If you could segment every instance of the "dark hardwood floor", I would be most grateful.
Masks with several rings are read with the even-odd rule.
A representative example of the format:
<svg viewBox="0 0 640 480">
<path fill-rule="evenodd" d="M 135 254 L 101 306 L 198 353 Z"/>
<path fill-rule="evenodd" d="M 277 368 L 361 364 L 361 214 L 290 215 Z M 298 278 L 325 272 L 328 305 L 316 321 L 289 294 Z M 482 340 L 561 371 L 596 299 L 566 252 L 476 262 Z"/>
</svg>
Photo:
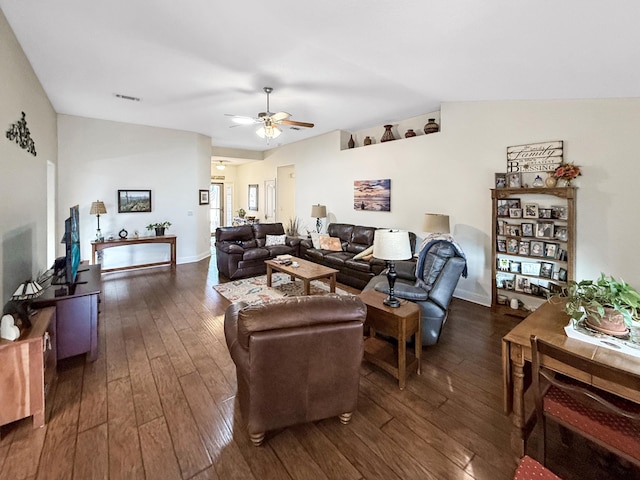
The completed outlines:
<svg viewBox="0 0 640 480">
<path fill-rule="evenodd" d="M 264 447 L 254 448 L 246 435 L 235 397 L 235 370 L 227 351 L 222 328 L 224 310 L 230 303 L 211 288 L 219 282 L 214 259 L 196 263 L 179 265 L 174 273 L 166 267 L 104 275 L 99 332 L 99 356 L 95 363 L 86 363 L 83 356 L 64 360 L 58 364 L 58 382 L 48 398 L 46 427 L 33 431 L 30 418 L 2 427 L 0 443 L 0 479 L 8 479 L 266 479 L 385 479 L 459 479 L 498 480 L 511 478 L 517 461 L 509 449 L 510 421 L 502 412 L 501 337 L 517 323 L 517 318 L 492 315 L 489 309 L 454 298 L 451 313 L 438 346 L 424 347 L 422 376 L 411 375 L 405 391 L 398 390 L 396 381 L 375 367 L 363 362 L 358 410 L 347 427 L 334 418 L 268 433 Z M 577 440 L 570 449 L 552 439 L 549 465 L 565 479 L 633 478 L 634 472 L 606 458 Z"/>
</svg>

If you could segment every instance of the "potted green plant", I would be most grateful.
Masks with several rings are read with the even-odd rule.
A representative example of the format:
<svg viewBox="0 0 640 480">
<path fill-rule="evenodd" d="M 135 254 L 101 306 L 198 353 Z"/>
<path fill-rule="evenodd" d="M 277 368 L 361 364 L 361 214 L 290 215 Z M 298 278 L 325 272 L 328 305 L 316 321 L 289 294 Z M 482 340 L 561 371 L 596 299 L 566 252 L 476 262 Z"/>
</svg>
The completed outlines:
<svg viewBox="0 0 640 480">
<path fill-rule="evenodd" d="M 242 208 L 241 208 L 237 211 L 239 219 L 240 218 L 244 218 L 246 214 L 246 211 Z"/>
<path fill-rule="evenodd" d="M 565 310 L 573 320 L 578 321 L 584 318 L 585 322 L 590 326 L 605 333 L 622 334 L 627 334 L 627 328 L 638 328 L 638 316 L 640 308 L 640 294 L 632 287 L 622 280 L 618 281 L 614 277 L 602 275 L 596 280 L 570 281 L 561 294 L 566 300 Z"/>
<path fill-rule="evenodd" d="M 165 229 L 168 229 L 172 224 L 168 221 L 163 221 L 165 222 L 152 223 L 146 226 L 147 230 L 151 230 L 155 229 L 156 236 L 163 236 L 165 233 Z"/>
</svg>

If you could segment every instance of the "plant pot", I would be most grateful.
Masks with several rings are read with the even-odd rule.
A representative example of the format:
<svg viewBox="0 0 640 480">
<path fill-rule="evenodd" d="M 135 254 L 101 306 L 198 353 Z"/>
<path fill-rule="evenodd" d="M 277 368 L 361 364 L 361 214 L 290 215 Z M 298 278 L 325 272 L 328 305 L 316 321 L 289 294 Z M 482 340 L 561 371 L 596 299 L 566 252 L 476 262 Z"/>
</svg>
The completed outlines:
<svg viewBox="0 0 640 480">
<path fill-rule="evenodd" d="M 156 236 L 164 236 L 165 234 L 165 227 L 157 227 L 155 228 Z"/>
<path fill-rule="evenodd" d="M 625 324 L 623 314 L 611 308 L 605 308 L 605 315 L 601 318 L 599 322 L 588 316 L 586 317 L 585 322 L 589 327 L 606 334 L 617 336 L 625 336 L 629 331 Z"/>
</svg>

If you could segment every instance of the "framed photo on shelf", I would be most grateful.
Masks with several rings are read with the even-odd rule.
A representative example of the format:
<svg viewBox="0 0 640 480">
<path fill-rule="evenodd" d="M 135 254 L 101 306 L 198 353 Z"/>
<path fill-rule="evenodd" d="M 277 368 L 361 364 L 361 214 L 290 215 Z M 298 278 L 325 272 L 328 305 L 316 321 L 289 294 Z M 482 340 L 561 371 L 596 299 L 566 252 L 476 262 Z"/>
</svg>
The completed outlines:
<svg viewBox="0 0 640 480">
<path fill-rule="evenodd" d="M 554 239 L 561 241 L 567 241 L 568 239 L 568 234 L 567 227 L 563 226 L 555 226 L 554 231 Z"/>
<path fill-rule="evenodd" d="M 507 185 L 506 177 L 506 173 L 495 173 L 495 188 L 505 188 Z"/>
<path fill-rule="evenodd" d="M 521 273 L 524 275 L 528 275 L 539 276 L 541 271 L 541 262 L 521 262 Z"/>
<path fill-rule="evenodd" d="M 508 239 L 507 240 L 507 253 L 514 254 L 518 254 L 519 247 L 519 243 L 518 239 L 514 238 L 510 238 Z"/>
<path fill-rule="evenodd" d="M 530 255 L 533 256 L 542 257 L 544 256 L 545 248 L 545 243 L 542 241 L 540 241 L 535 240 L 530 242 Z"/>
<path fill-rule="evenodd" d="M 566 282 L 567 280 L 567 270 L 564 268 L 559 268 L 558 275 L 558 280 L 561 281 Z"/>
<path fill-rule="evenodd" d="M 538 211 L 539 218 L 547 219 L 551 219 L 552 217 L 552 209 L 550 208 L 539 208 Z"/>
<path fill-rule="evenodd" d="M 506 223 L 504 220 L 498 220 L 497 223 L 497 234 L 500 235 L 505 235 L 506 233 L 505 227 Z"/>
<path fill-rule="evenodd" d="M 523 223 L 521 224 L 522 236 L 530 237 L 534 237 L 534 224 L 532 223 Z"/>
<path fill-rule="evenodd" d="M 521 188 L 522 184 L 522 176 L 520 172 L 510 172 L 506 174 L 506 180 L 508 189 L 509 188 Z"/>
<path fill-rule="evenodd" d="M 553 263 L 545 262 L 541 262 L 541 266 L 539 276 L 542 277 L 550 279 L 552 278 L 552 276 L 554 265 Z"/>
<path fill-rule="evenodd" d="M 512 273 L 521 273 L 521 262 L 511 261 L 509 265 L 509 271 Z"/>
<path fill-rule="evenodd" d="M 522 218 L 522 209 L 518 208 L 510 208 L 509 211 L 509 216 L 512 218 Z"/>
<path fill-rule="evenodd" d="M 534 203 L 525 203 L 523 206 L 523 218 L 533 218 L 537 219 L 538 217 L 538 205 Z"/>
<path fill-rule="evenodd" d="M 510 260 L 507 258 L 498 258 L 498 261 L 497 268 L 502 271 L 509 271 L 510 265 Z"/>
<path fill-rule="evenodd" d="M 496 273 L 496 284 L 497 288 L 501 288 L 513 290 L 514 274 L 504 273 Z"/>
<path fill-rule="evenodd" d="M 512 208 L 520 208 L 520 199 L 497 199 L 497 215 L 500 217 L 509 217 L 509 210 Z"/>
<path fill-rule="evenodd" d="M 519 249 L 518 253 L 521 255 L 526 255 L 527 257 L 530 253 L 530 242 L 528 241 L 521 240 L 519 243 Z"/>
<path fill-rule="evenodd" d="M 521 234 L 521 230 L 519 225 L 514 225 L 508 224 L 506 230 L 506 234 L 510 236 L 520 236 Z"/>
<path fill-rule="evenodd" d="M 563 220 L 567 220 L 568 218 L 568 207 L 565 205 L 561 206 L 551 206 L 552 213 L 552 217 L 551 218 Z"/>
<path fill-rule="evenodd" d="M 209 190 L 207 190 L 201 189 L 203 190 L 199 190 L 199 205 L 205 205 L 209 204 Z"/>
<path fill-rule="evenodd" d="M 557 254 L 558 246 L 558 244 L 554 243 L 544 243 L 544 256 L 547 258 L 556 258 Z"/>
<path fill-rule="evenodd" d="M 506 253 L 507 251 L 507 243 L 506 239 L 498 239 L 497 242 L 497 251 L 499 252 Z"/>
<path fill-rule="evenodd" d="M 530 286 L 529 279 L 526 277 L 519 275 L 515 275 L 515 283 L 514 290 L 517 291 L 525 292 L 525 288 L 526 289 L 530 290 Z"/>
<path fill-rule="evenodd" d="M 538 222 L 536 225 L 535 237 L 538 238 L 553 239 L 554 235 L 554 222 Z"/>
</svg>

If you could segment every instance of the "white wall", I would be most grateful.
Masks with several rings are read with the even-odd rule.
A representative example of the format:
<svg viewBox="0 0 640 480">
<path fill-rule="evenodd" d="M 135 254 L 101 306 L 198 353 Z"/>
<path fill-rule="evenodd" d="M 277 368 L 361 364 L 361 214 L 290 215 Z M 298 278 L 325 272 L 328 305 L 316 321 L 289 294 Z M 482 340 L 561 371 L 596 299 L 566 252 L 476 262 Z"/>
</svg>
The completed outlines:
<svg viewBox="0 0 640 480">
<path fill-rule="evenodd" d="M 100 217 L 100 225 L 104 236 L 115 235 L 123 228 L 131 235 L 137 230 L 140 235 L 153 235 L 144 228 L 151 223 L 169 221 L 173 224 L 167 233 L 178 235 L 177 250 L 178 263 L 196 261 L 210 255 L 209 209 L 207 205 L 199 205 L 199 189 L 208 189 L 210 182 L 210 138 L 193 133 L 64 115 L 60 115 L 58 120 L 59 142 L 59 186 L 58 219 L 67 218 L 69 207 L 78 203 L 80 207 L 82 258 L 89 260 L 91 253 L 90 241 L 94 239 L 97 225 L 96 217 L 89 214 L 91 203 L 96 200 L 104 201 L 108 213 Z M 167 245 L 157 244 L 105 250 L 103 268 L 137 263 L 146 263 L 170 258 Z M 150 189 L 152 193 L 152 213 L 118 213 L 116 192 L 120 189 Z M 64 226 L 60 219 L 58 229 Z"/>
<path fill-rule="evenodd" d="M 0 9 L 0 103 L 0 123 L 2 130 L 0 137 L 0 190 L 2 197 L 0 213 L 0 297 L 4 305 L 19 284 L 28 278 L 36 278 L 39 272 L 47 269 L 47 161 L 57 164 L 56 114 L 3 14 Z M 35 157 L 5 137 L 5 131 L 14 123 L 21 119 L 21 112 L 25 112 L 27 124 L 37 152 Z"/>
<path fill-rule="evenodd" d="M 420 236 L 424 212 L 450 214 L 453 234 L 468 256 L 469 278 L 460 280 L 456 296 L 484 304 L 490 304 L 491 286 L 491 191 L 495 172 L 506 171 L 506 150 L 507 146 L 564 139 L 565 159 L 582 167 L 584 176 L 578 177 L 576 279 L 595 278 L 602 272 L 620 277 L 640 289 L 640 258 L 633 244 L 640 231 L 637 218 L 639 172 L 636 165 L 640 142 L 640 99 L 617 99 L 612 100 L 493 102 L 459 102 L 442 104 L 440 120 L 441 132 L 348 150 L 340 150 L 345 141 L 344 132 L 334 132 L 266 152 L 264 161 L 239 167 L 238 176 L 241 183 L 261 183 L 262 179 L 272 177 L 277 166 L 294 164 L 296 174 L 296 213 L 311 230 L 316 220 L 309 217 L 311 204 L 326 204 L 329 216 L 328 221 L 401 228 L 413 231 Z M 365 212 L 353 210 L 353 180 L 391 178 L 391 212 Z"/>
</svg>

